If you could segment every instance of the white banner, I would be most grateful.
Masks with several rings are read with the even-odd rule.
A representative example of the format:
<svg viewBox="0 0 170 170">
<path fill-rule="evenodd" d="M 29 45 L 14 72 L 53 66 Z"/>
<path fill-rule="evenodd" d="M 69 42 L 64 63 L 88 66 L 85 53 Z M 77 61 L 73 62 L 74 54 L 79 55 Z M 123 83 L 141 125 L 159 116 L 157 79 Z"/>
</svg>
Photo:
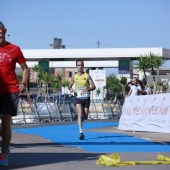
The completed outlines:
<svg viewBox="0 0 170 170">
<path fill-rule="evenodd" d="M 106 74 L 105 70 L 90 70 L 90 73 L 89 73 L 93 80 L 95 85 L 98 87 L 101 86 L 106 86 Z"/>
<path fill-rule="evenodd" d="M 137 96 L 130 96 L 125 99 L 125 102 L 123 106 L 122 113 L 121 117 L 120 118 L 118 129 L 123 130 L 141 131 L 156 132 L 161 132 L 170 133 L 170 94 L 168 93 L 166 94 L 149 95 Z"/>
</svg>

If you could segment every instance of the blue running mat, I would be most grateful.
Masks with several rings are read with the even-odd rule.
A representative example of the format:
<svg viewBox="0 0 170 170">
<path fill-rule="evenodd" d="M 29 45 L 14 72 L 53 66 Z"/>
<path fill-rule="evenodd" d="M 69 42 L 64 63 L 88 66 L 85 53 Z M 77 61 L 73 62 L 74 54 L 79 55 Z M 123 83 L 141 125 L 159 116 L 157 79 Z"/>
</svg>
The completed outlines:
<svg viewBox="0 0 170 170">
<path fill-rule="evenodd" d="M 79 140 L 79 132 L 77 123 L 73 124 L 62 125 L 50 126 L 38 127 L 34 128 L 30 128 L 14 129 L 13 132 L 17 132 L 25 134 L 31 134 L 39 136 L 43 138 L 62 145 L 80 148 L 90 152 L 112 152 L 166 152 L 170 152 L 170 147 L 169 145 L 151 142 L 143 139 L 122 134 L 114 133 L 98 132 L 94 132 L 88 131 L 88 129 L 95 128 L 109 127 L 111 128 L 114 126 L 118 126 L 118 122 L 84 122 L 83 124 L 83 128 L 85 136 L 85 140 Z"/>
</svg>

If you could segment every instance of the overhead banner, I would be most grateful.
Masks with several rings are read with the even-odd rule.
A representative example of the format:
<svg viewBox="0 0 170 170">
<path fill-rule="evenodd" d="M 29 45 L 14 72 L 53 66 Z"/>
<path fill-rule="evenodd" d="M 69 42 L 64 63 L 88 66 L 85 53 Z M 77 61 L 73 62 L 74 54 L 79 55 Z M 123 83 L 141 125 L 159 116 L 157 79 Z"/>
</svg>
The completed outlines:
<svg viewBox="0 0 170 170">
<path fill-rule="evenodd" d="M 120 118 L 119 123 L 118 129 L 123 130 L 139 131 L 158 132 L 170 133 L 170 103 L 169 105 L 170 98 L 170 94 L 168 93 L 166 94 L 149 95 L 137 96 L 130 96 L 125 99 L 125 102 L 122 109 L 122 114 Z"/>
</svg>

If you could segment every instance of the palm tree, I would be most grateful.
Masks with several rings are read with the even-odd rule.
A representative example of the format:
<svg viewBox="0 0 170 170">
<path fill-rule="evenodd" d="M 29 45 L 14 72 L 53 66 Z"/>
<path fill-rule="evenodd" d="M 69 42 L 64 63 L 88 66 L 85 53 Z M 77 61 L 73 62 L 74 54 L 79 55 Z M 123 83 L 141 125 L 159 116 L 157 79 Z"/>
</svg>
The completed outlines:
<svg viewBox="0 0 170 170">
<path fill-rule="evenodd" d="M 158 82 L 159 80 L 159 70 L 160 66 L 162 66 L 166 61 L 167 60 L 163 57 L 152 53 L 149 53 L 148 57 L 147 55 L 148 61 L 152 69 L 153 73 L 153 77 L 154 75 L 154 71 L 153 71 L 154 69 L 155 68 L 157 72 L 157 80 L 155 83 L 155 79 L 153 79 L 154 85 L 154 89 L 153 94 L 156 94 Z"/>
<path fill-rule="evenodd" d="M 41 83 L 42 79 L 43 69 L 38 65 L 34 65 L 32 68 L 32 69 L 36 74 L 36 81 L 38 89 L 37 92 L 37 96 L 39 96 L 41 92 Z"/>
<path fill-rule="evenodd" d="M 64 89 L 64 100 L 65 98 L 65 88 L 68 87 L 69 83 L 69 81 L 67 80 L 63 80 L 62 82 L 62 86 Z"/>
<path fill-rule="evenodd" d="M 52 88 L 53 86 L 54 93 L 58 94 L 59 98 L 58 106 L 59 104 L 60 106 L 60 90 L 62 86 L 62 80 L 63 78 L 61 73 L 61 75 L 59 74 L 56 75 L 51 77 L 50 81 Z"/>
<path fill-rule="evenodd" d="M 97 96 L 98 95 L 100 101 L 100 95 L 101 91 L 99 87 L 96 89 Z"/>
<path fill-rule="evenodd" d="M 44 72 L 40 73 L 42 74 L 42 79 L 43 83 L 42 81 L 44 87 L 45 87 L 44 91 L 45 89 L 45 93 L 46 97 L 49 97 L 49 92 L 48 87 L 49 89 L 48 84 L 50 83 L 51 79 L 52 76 L 47 72 L 42 71 Z"/>
<path fill-rule="evenodd" d="M 121 95 L 122 93 L 122 87 L 120 83 L 118 78 L 114 75 L 114 74 L 109 77 L 110 84 L 109 82 L 110 86 L 110 90 L 114 93 L 114 100 L 117 101 L 118 95 Z"/>
<path fill-rule="evenodd" d="M 147 81 L 146 70 L 150 68 L 150 66 L 148 60 L 147 55 L 143 56 L 144 55 L 140 55 L 140 56 L 136 58 L 137 60 L 134 64 L 134 65 L 137 69 L 136 72 L 142 71 L 143 72 L 146 79 Z"/>
<path fill-rule="evenodd" d="M 109 80 L 106 80 L 106 86 L 104 86 L 104 89 L 106 89 L 106 102 L 108 99 L 108 90 L 110 86 L 110 84 Z"/>
<path fill-rule="evenodd" d="M 127 82 L 127 78 L 122 76 L 119 81 L 122 87 L 122 93 L 124 99 L 126 95 L 126 88 Z"/>
<path fill-rule="evenodd" d="M 50 81 L 52 88 L 53 86 L 53 93 L 59 93 L 60 88 L 61 86 L 59 82 L 57 81 L 56 80 L 54 76 L 53 77 L 52 76 Z"/>
<path fill-rule="evenodd" d="M 36 80 L 37 84 L 40 84 L 42 78 L 42 74 L 43 70 L 42 67 L 41 67 L 38 65 L 34 65 L 32 68 L 32 69 L 36 74 Z"/>
<path fill-rule="evenodd" d="M 155 54 L 151 53 L 148 53 L 150 54 L 144 56 L 142 55 L 139 57 L 137 57 L 137 62 L 134 63 L 134 64 L 137 69 L 137 71 L 143 71 L 144 75 L 147 81 L 146 70 L 150 69 L 152 70 L 153 80 L 153 94 L 156 94 L 157 86 L 157 82 L 159 79 L 159 67 L 163 65 L 166 61 L 165 58 Z M 158 70 L 157 71 L 157 73 L 158 77 L 156 82 L 155 80 L 155 76 L 154 69 Z M 148 81 L 147 84 L 149 84 Z"/>
</svg>

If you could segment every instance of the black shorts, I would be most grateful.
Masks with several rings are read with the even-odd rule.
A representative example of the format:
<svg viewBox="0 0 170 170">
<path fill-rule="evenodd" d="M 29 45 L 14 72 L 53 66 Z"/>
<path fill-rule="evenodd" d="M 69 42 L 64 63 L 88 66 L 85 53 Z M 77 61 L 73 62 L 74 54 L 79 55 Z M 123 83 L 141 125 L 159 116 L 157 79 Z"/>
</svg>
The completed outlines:
<svg viewBox="0 0 170 170">
<path fill-rule="evenodd" d="M 18 93 L 12 93 L 10 94 L 0 94 L 0 115 L 5 114 L 11 115 L 12 116 L 16 116 L 17 114 L 18 109 L 19 95 Z"/>
<path fill-rule="evenodd" d="M 90 106 L 90 98 L 84 99 L 75 98 L 74 100 L 74 104 L 76 107 L 76 104 L 79 104 L 83 106 L 83 108 L 89 108 Z"/>
</svg>

